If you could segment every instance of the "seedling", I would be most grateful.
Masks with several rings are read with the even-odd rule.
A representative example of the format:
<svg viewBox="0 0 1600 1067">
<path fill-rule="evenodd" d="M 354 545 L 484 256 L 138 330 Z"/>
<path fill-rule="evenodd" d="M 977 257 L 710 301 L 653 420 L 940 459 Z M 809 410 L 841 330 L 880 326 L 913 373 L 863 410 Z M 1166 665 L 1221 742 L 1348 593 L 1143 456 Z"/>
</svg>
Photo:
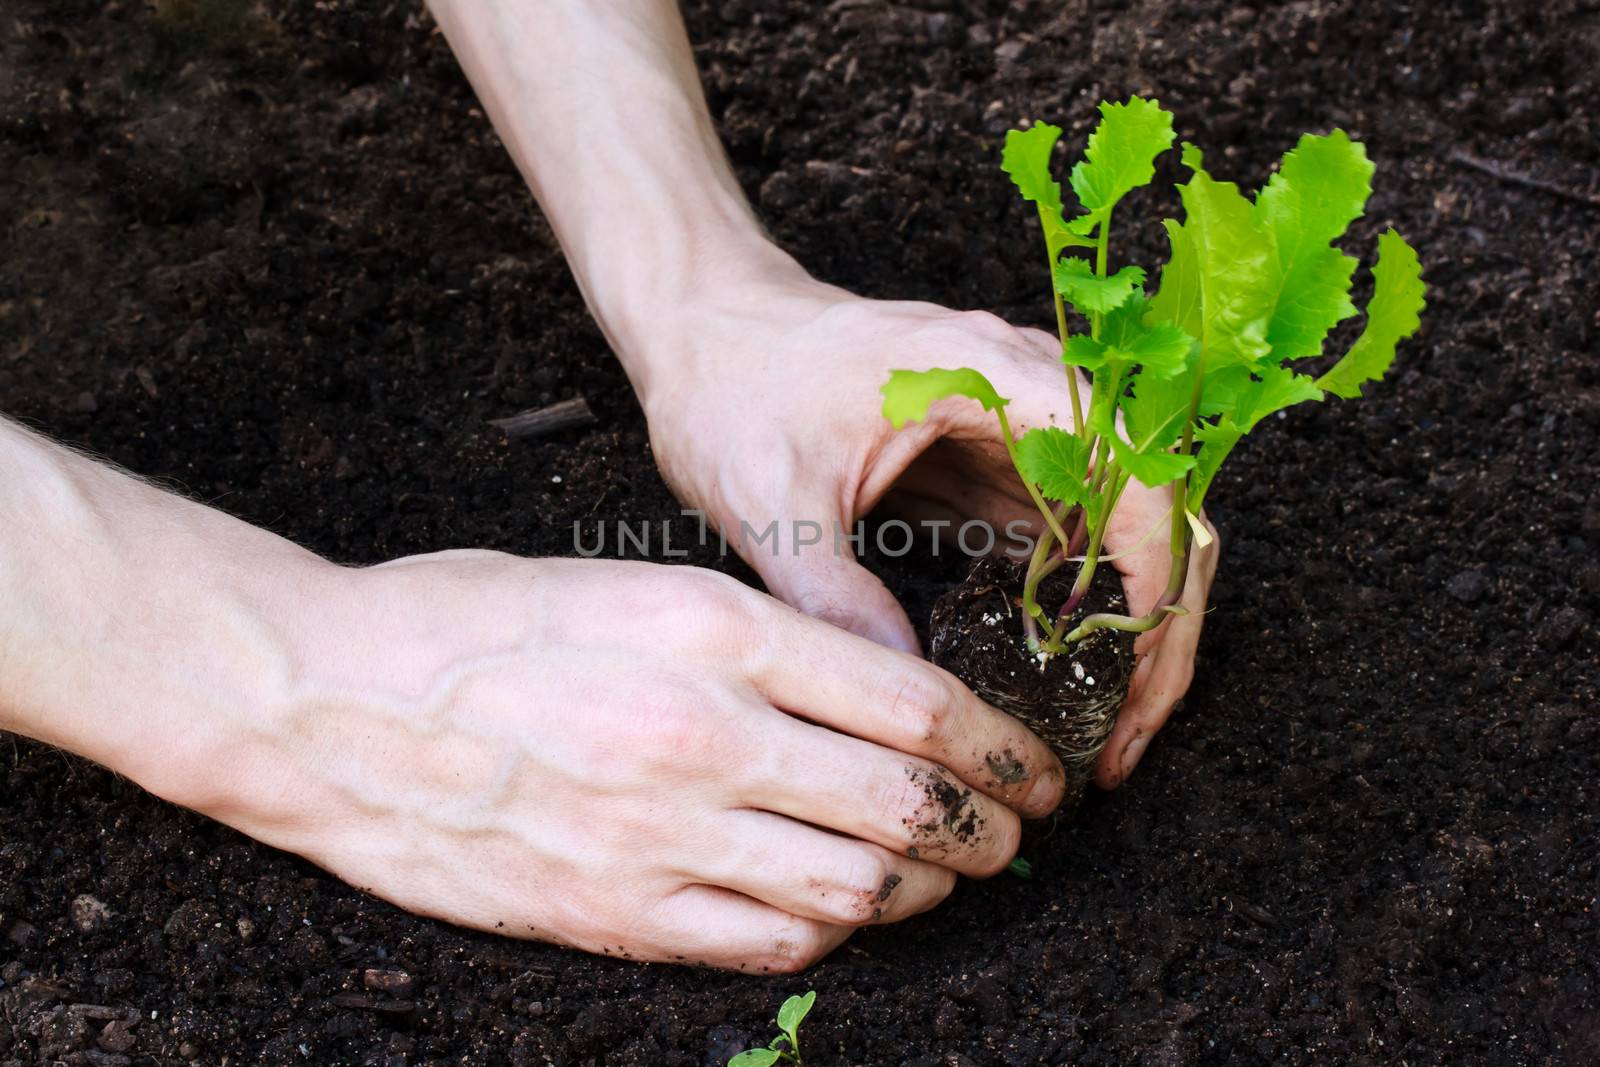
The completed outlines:
<svg viewBox="0 0 1600 1067">
<path fill-rule="evenodd" d="M 727 1067 L 772 1067 L 776 1064 L 787 1063 L 802 1067 L 803 1063 L 798 1036 L 799 1026 L 816 1002 L 816 991 L 809 991 L 803 995 L 790 996 L 781 1005 L 776 1020 L 779 1032 L 766 1047 L 747 1050 L 736 1055 L 728 1063 Z"/>
<path fill-rule="evenodd" d="M 1238 442 L 1269 416 L 1291 405 L 1335 396 L 1353 398 L 1390 368 L 1398 342 L 1416 331 L 1425 296 L 1414 250 L 1392 229 L 1380 236 L 1364 330 L 1343 357 L 1319 377 L 1296 371 L 1298 363 L 1321 354 L 1331 328 L 1358 313 L 1350 295 L 1357 262 L 1333 244 L 1363 212 L 1374 168 L 1363 147 L 1340 131 L 1303 137 L 1253 199 L 1207 172 L 1200 150 L 1186 143 L 1181 157 L 1191 179 L 1178 187 L 1185 218 L 1164 220 L 1171 251 L 1153 296 L 1146 293 L 1147 272 L 1137 264 L 1111 269 L 1112 218 L 1124 196 L 1153 179 L 1154 161 L 1174 143 L 1172 114 L 1137 95 L 1125 103 L 1101 103 L 1099 123 L 1069 178 L 1081 210 L 1069 219 L 1048 163 L 1062 130 L 1045 122 L 1006 135 L 1002 165 L 1024 198 L 1035 205 L 1044 241 L 1073 425 L 1037 427 L 1016 438 L 1007 417 L 1008 402 L 982 374 L 971 368 L 893 371 L 883 389 L 885 415 L 895 428 L 926 418 L 930 404 L 947 397 L 967 397 L 995 414 L 1004 445 L 1041 518 L 1042 532 L 1031 554 L 1020 593 L 1024 639 L 1041 668 L 1064 649 L 1102 629 L 1147 632 L 1181 609 L 1190 552 L 1210 539 L 1198 516 L 1220 466 Z M 1106 529 L 1130 481 L 1172 493 L 1168 530 L 1172 567 L 1166 591 L 1146 614 L 1095 613 L 1075 619 L 1104 554 Z M 1040 582 L 1068 562 L 1078 562 L 1076 578 L 1061 603 L 1039 603 Z M 1086 408 L 1077 388 L 1078 369 L 1093 377 Z"/>
</svg>

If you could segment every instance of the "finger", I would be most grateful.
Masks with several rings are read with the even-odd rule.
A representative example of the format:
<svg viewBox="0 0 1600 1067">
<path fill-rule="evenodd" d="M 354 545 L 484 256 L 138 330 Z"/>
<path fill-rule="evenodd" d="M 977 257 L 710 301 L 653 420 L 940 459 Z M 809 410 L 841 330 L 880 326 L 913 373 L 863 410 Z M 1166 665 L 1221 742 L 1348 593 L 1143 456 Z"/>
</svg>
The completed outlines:
<svg viewBox="0 0 1600 1067">
<path fill-rule="evenodd" d="M 794 524 L 795 535 L 789 544 L 775 543 L 772 552 L 757 547 L 746 556 L 773 595 L 808 615 L 884 646 L 917 655 L 921 652 L 914 629 L 901 606 L 880 579 L 859 564 L 848 536 L 853 533 L 853 524 L 834 507 L 805 507 L 802 500 L 795 513 L 832 516 L 828 520 Z"/>
<path fill-rule="evenodd" d="M 854 926 L 894 922 L 928 910 L 945 898 L 954 886 L 954 872 L 930 862 L 915 860 L 877 845 L 832 834 L 765 811 L 733 812 L 727 839 L 693 876 L 706 883 L 725 887 L 797 916 L 834 925 Z"/>
<path fill-rule="evenodd" d="M 854 927 L 828 924 L 802 918 L 730 890 L 707 885 L 688 885 L 665 899 L 653 912 L 656 946 L 649 954 L 650 958 L 762 974 L 799 972 L 821 959 L 849 937 Z"/>
<path fill-rule="evenodd" d="M 772 722 L 768 739 L 743 782 L 742 803 L 843 833 L 908 857 L 928 861 L 974 877 L 987 877 L 1006 867 L 1020 842 L 1020 820 L 1012 810 L 957 780 L 944 767 L 784 716 Z"/>
<path fill-rule="evenodd" d="M 1181 603 L 1188 614 L 1168 619 L 1156 632 L 1159 641 L 1136 670 L 1127 701 L 1095 769 L 1095 780 L 1103 788 L 1116 788 L 1132 773 L 1155 734 L 1162 728 L 1193 680 L 1195 657 L 1204 623 L 1206 605 L 1219 557 L 1215 530 L 1205 523 L 1214 541 L 1205 549 L 1192 552 Z"/>
<path fill-rule="evenodd" d="M 948 672 L 906 654 L 881 648 L 796 613 L 788 612 L 773 621 L 771 639 L 757 643 L 747 675 L 766 698 L 781 709 L 883 747 L 942 765 L 964 782 L 1029 817 L 1041 817 L 1057 807 L 1062 797 L 1065 775 L 1054 753 L 1020 722 L 982 702 Z"/>
</svg>

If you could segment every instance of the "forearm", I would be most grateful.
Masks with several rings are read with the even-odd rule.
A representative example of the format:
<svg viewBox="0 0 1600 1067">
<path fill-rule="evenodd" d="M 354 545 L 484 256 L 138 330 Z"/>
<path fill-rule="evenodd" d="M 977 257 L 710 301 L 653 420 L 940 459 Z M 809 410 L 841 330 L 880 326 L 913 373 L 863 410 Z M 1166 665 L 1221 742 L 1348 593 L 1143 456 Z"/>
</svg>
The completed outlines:
<svg viewBox="0 0 1600 1067">
<path fill-rule="evenodd" d="M 275 536 L 93 462 L 0 419 L 0 677 L 0 726 L 68 749 L 126 774 L 157 794 L 203 809 L 240 768 L 232 766 L 233 741 L 245 716 L 279 696 L 295 670 L 297 604 L 335 567 Z"/>
<path fill-rule="evenodd" d="M 638 388 L 646 385 L 650 370 L 643 355 L 662 319 L 698 292 L 757 277 L 803 274 L 797 265 L 767 240 L 729 168 L 708 114 L 680 15 L 674 0 L 430 0 L 432 9 L 505 144 L 552 224 L 591 308 Z"/>
</svg>

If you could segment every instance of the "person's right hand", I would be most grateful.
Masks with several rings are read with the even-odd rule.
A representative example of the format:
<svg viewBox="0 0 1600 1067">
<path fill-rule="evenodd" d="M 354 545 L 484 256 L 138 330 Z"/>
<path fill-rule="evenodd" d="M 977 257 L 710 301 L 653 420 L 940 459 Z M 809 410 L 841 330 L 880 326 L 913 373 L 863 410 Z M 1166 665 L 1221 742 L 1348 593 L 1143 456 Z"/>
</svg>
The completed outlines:
<svg viewBox="0 0 1600 1067">
<path fill-rule="evenodd" d="M 415 557 L 360 571 L 332 568 L 298 587 L 317 599 L 296 653 L 266 672 L 284 680 L 199 793 L 177 798 L 264 841 L 300 854 L 401 907 L 465 925 L 632 958 L 777 972 L 807 967 L 864 923 L 895 921 L 931 908 L 951 890 L 956 873 L 987 877 L 1006 867 L 1019 841 L 1019 815 L 1044 816 L 1061 800 L 1061 766 L 1039 739 L 934 666 L 810 618 L 713 571 L 637 563 L 525 559 L 476 550 Z"/>
</svg>

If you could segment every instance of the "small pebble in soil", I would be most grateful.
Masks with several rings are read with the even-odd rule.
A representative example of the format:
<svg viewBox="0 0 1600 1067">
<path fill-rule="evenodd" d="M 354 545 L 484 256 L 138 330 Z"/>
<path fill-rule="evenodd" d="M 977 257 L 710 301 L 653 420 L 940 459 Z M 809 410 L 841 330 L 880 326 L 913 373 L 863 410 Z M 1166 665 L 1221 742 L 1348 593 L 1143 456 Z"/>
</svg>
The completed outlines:
<svg viewBox="0 0 1600 1067">
<path fill-rule="evenodd" d="M 134 1023 L 126 1020 L 111 1020 L 101 1031 L 96 1040 L 102 1050 L 113 1053 L 125 1053 L 133 1048 L 137 1040 L 137 1036 L 133 1029 Z"/>
<path fill-rule="evenodd" d="M 104 902 L 89 894 L 83 894 L 74 898 L 69 905 L 70 918 L 77 929 L 84 933 L 92 933 L 108 924 L 114 913 Z"/>
<path fill-rule="evenodd" d="M 384 993 L 400 998 L 410 997 L 415 988 L 415 981 L 410 974 L 401 970 L 368 968 L 363 975 L 363 984 L 367 989 Z"/>
</svg>

